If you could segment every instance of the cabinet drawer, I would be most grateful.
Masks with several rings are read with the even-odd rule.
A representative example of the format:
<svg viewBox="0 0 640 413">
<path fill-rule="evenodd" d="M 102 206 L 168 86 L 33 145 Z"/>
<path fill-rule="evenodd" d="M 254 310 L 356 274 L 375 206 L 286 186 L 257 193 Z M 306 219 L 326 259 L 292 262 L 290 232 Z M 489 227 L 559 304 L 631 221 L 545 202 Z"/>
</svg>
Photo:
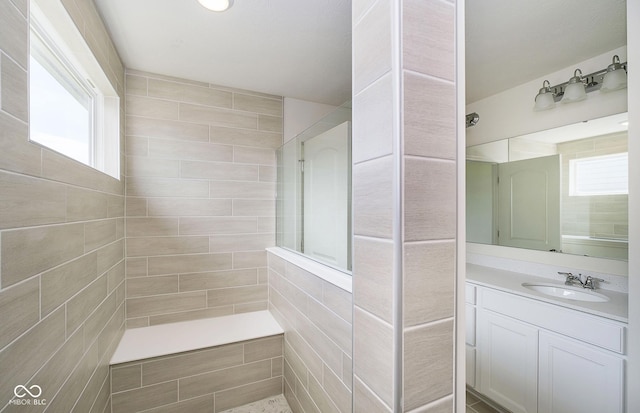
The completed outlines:
<svg viewBox="0 0 640 413">
<path fill-rule="evenodd" d="M 466 283 L 465 286 L 465 302 L 471 304 L 476 304 L 476 286 L 471 284 Z"/>
<path fill-rule="evenodd" d="M 487 288 L 480 288 L 479 293 L 479 303 L 482 307 L 549 330 L 625 355 L 625 326 L 614 321 L 554 305 Z"/>
</svg>

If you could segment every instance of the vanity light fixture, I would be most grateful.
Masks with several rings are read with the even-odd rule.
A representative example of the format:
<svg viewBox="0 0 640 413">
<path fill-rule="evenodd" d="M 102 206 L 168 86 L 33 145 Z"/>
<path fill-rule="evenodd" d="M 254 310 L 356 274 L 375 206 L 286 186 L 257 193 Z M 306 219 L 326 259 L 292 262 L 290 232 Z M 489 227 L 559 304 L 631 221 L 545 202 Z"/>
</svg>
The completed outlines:
<svg viewBox="0 0 640 413">
<path fill-rule="evenodd" d="M 627 62 L 621 63 L 618 55 L 613 56 L 612 63 L 608 67 L 583 76 L 581 69 L 576 69 L 572 78 L 566 82 L 552 86 L 546 79 L 543 83 L 543 87 L 539 91 L 535 98 L 534 111 L 541 111 L 554 108 L 556 102 L 569 103 L 577 102 L 586 99 L 589 92 L 599 90 L 602 92 L 608 92 L 625 88 L 627 85 L 627 72 L 628 66 Z"/>
<path fill-rule="evenodd" d="M 199 3 L 204 7 L 210 10 L 217 12 L 223 12 L 229 9 L 233 4 L 233 0 L 198 0 Z"/>
<path fill-rule="evenodd" d="M 624 88 L 627 86 L 627 74 L 625 69 L 620 62 L 618 55 L 614 55 L 613 59 L 612 64 L 607 67 L 607 71 L 604 77 L 601 89 L 601 92 L 607 92 L 616 90 Z"/>
</svg>

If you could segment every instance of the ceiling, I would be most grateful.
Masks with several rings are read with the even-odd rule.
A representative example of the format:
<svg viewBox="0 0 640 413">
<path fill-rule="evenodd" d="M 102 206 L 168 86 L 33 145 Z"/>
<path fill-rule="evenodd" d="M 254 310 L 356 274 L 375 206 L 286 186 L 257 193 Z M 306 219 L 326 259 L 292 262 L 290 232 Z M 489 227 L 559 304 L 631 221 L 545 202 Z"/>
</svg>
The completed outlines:
<svg viewBox="0 0 640 413">
<path fill-rule="evenodd" d="M 626 45 L 626 0 L 467 0 L 465 4 L 466 10 L 466 99 L 468 103 L 484 98 L 622 46 Z M 567 73 L 567 80 L 571 77 L 572 73 Z"/>
<path fill-rule="evenodd" d="M 334 105 L 339 105 L 351 99 L 351 0 L 236 0 L 231 8 L 223 13 L 212 12 L 204 8 L 195 0 L 94 0 L 109 30 L 125 66 L 129 68 L 221 85 Z"/>
<path fill-rule="evenodd" d="M 351 0 L 235 0 L 233 7 L 223 14 L 205 10 L 196 0 L 95 0 L 125 64 L 129 68 L 333 105 L 339 105 L 351 99 Z M 467 102 L 473 102 L 569 66 L 626 44 L 626 0 L 468 0 L 466 4 L 466 88 Z"/>
</svg>

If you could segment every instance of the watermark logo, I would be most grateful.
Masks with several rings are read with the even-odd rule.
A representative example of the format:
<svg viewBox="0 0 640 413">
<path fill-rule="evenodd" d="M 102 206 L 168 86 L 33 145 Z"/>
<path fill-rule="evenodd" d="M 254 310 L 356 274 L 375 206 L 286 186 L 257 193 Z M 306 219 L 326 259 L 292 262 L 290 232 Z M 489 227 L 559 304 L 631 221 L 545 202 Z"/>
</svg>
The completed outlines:
<svg viewBox="0 0 640 413">
<path fill-rule="evenodd" d="M 39 398 L 42 394 L 42 388 L 38 385 L 35 384 L 28 387 L 24 385 L 19 385 L 15 386 L 14 390 L 14 394 L 15 398 L 10 401 L 10 404 L 15 405 L 21 405 L 42 406 L 46 405 L 46 399 Z"/>
</svg>

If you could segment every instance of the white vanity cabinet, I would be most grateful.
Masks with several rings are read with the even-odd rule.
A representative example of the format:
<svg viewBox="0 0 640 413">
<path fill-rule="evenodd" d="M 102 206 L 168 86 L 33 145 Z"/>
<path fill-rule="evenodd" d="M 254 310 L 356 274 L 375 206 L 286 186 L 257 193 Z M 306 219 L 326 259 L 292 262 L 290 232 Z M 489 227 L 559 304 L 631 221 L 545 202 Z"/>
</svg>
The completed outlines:
<svg viewBox="0 0 640 413">
<path fill-rule="evenodd" d="M 475 389 L 515 413 L 624 413 L 625 324 L 617 321 L 487 287 L 476 285 L 475 380 Z"/>
</svg>

